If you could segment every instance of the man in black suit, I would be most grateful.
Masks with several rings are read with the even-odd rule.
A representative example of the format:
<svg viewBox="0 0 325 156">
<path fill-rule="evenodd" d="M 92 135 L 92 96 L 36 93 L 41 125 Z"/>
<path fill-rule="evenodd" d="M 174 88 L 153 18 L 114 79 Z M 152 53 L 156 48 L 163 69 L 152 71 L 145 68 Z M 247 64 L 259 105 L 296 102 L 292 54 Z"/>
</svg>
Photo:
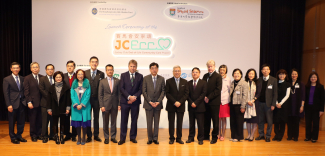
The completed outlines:
<svg viewBox="0 0 325 156">
<path fill-rule="evenodd" d="M 99 59 L 95 56 L 92 56 L 89 61 L 89 64 L 91 68 L 85 71 L 86 77 L 89 81 L 91 89 L 91 95 L 90 100 L 91 108 L 93 111 L 93 116 L 94 136 L 94 140 L 101 142 L 101 139 L 98 137 L 99 133 L 99 113 L 100 109 L 98 97 L 98 93 L 99 83 L 102 78 L 103 80 L 105 76 L 103 72 L 97 69 L 99 63 Z M 88 137 L 86 141 L 87 143 L 92 141 L 92 134 L 91 127 L 88 127 L 87 130 L 87 137 Z"/>
<path fill-rule="evenodd" d="M 46 72 L 47 75 L 40 78 L 39 83 L 39 89 L 42 95 L 41 104 L 42 122 L 42 131 L 43 143 L 47 143 L 48 141 L 48 139 L 53 140 L 53 136 L 52 123 L 52 116 L 48 114 L 47 109 L 47 97 L 49 89 L 52 84 L 54 84 L 54 80 L 53 76 L 55 69 L 54 65 L 50 64 L 49 64 L 45 66 Z M 48 135 L 48 125 L 50 121 L 50 135 Z"/>
<path fill-rule="evenodd" d="M 67 85 L 70 89 L 73 82 L 76 78 L 77 77 L 74 72 L 75 68 L 75 62 L 71 60 L 68 60 L 66 64 L 67 73 L 64 74 L 64 83 L 67 84 Z M 67 113 L 66 115 L 65 122 L 65 126 L 64 133 L 66 136 L 64 140 L 64 141 L 68 141 L 68 140 L 72 139 L 73 143 L 74 142 L 78 141 L 76 140 L 77 132 L 75 127 L 72 127 L 72 133 L 70 133 L 70 124 L 71 110 L 68 115 Z"/>
<path fill-rule="evenodd" d="M 199 79 L 200 75 L 200 69 L 196 67 L 195 66 L 192 70 L 192 74 L 193 80 L 192 80 L 188 82 L 189 90 L 188 104 L 189 122 L 189 134 L 188 139 L 185 143 L 190 143 L 194 141 L 195 133 L 195 120 L 197 120 L 198 133 L 197 137 L 199 145 L 203 145 L 204 133 L 204 118 L 205 106 L 204 99 L 206 95 L 207 89 L 207 85 L 206 81 Z"/>
<path fill-rule="evenodd" d="M 254 100 L 258 100 L 259 108 L 260 110 L 258 127 L 259 135 L 255 140 L 264 140 L 264 138 L 266 142 L 270 142 L 271 132 L 272 132 L 273 118 L 273 111 L 276 105 L 276 103 L 278 95 L 277 91 L 278 91 L 277 85 L 278 85 L 277 79 L 269 75 L 270 73 L 270 66 L 266 64 L 264 64 L 261 71 L 264 77 L 260 77 L 257 85 L 259 89 Z M 267 127 L 266 139 L 265 137 L 264 128 L 265 121 L 265 117 L 266 118 L 268 126 Z"/>
<path fill-rule="evenodd" d="M 205 99 L 204 98 L 205 103 L 205 107 L 207 111 L 205 112 L 204 127 L 204 140 L 210 140 L 211 118 L 213 123 L 212 137 L 211 144 L 215 144 L 216 143 L 218 139 L 219 125 L 219 113 L 221 101 L 222 78 L 215 70 L 215 63 L 212 59 L 207 62 L 208 73 L 205 74 L 203 78 L 207 83 L 207 93 Z"/>
<path fill-rule="evenodd" d="M 37 140 L 44 140 L 41 136 L 42 128 L 42 117 L 40 104 L 41 102 L 41 95 L 39 87 L 39 79 L 44 76 L 39 74 L 40 68 L 38 63 L 36 62 L 32 62 L 30 66 L 32 72 L 33 73 L 25 77 L 23 85 L 24 85 L 24 92 L 25 96 L 28 106 L 28 115 L 30 123 L 30 133 L 31 139 L 33 142 L 37 142 Z"/>
<path fill-rule="evenodd" d="M 181 140 L 182 134 L 182 130 L 183 118 L 185 110 L 185 101 L 187 100 L 189 93 L 188 84 L 186 80 L 180 77 L 181 73 L 181 67 L 179 66 L 174 66 L 173 69 L 173 73 L 174 77 L 171 78 L 166 81 L 166 87 L 165 89 L 167 100 L 166 110 L 168 111 L 169 131 L 170 138 L 169 139 L 169 144 L 173 144 L 175 139 L 174 134 L 175 128 L 175 114 L 176 112 L 177 120 L 177 135 L 176 142 L 181 143 L 179 144 L 183 144 L 185 143 Z"/>
<path fill-rule="evenodd" d="M 9 129 L 9 133 L 11 141 L 14 144 L 18 144 L 21 142 L 27 142 L 27 140 L 23 139 L 21 135 L 22 134 L 24 130 L 25 120 L 25 112 L 26 102 L 24 96 L 24 89 L 23 85 L 24 79 L 22 76 L 18 75 L 20 70 L 20 64 L 16 62 L 11 63 L 11 68 L 12 74 L 8 76 L 3 79 L 3 91 L 6 104 L 6 105 L 8 109 Z M 17 134 L 15 134 L 14 129 L 16 120 L 17 122 Z"/>
</svg>

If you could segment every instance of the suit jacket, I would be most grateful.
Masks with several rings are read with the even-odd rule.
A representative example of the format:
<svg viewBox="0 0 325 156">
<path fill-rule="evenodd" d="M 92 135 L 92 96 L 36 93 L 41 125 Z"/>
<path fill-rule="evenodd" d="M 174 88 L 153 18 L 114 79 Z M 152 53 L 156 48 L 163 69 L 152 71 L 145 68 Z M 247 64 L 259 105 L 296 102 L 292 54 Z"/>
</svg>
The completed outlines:
<svg viewBox="0 0 325 156">
<path fill-rule="evenodd" d="M 31 74 L 25 77 L 23 85 L 24 85 L 24 92 L 27 105 L 30 101 L 32 103 L 33 107 L 39 107 L 40 105 L 42 96 L 40 91 L 38 82 L 37 81 L 34 77 L 33 74 Z M 39 82 L 43 76 L 39 74 L 38 75 Z"/>
<path fill-rule="evenodd" d="M 163 109 L 163 99 L 165 95 L 165 80 L 163 76 L 157 75 L 156 84 L 156 88 L 154 88 L 154 84 L 153 82 L 152 75 L 151 74 L 144 77 L 143 82 L 142 92 L 144 97 L 144 103 L 143 108 L 147 109 L 145 110 L 150 110 L 154 109 L 158 110 Z M 155 108 L 151 106 L 149 102 L 159 102 L 160 104 Z"/>
<path fill-rule="evenodd" d="M 275 108 L 276 104 L 277 98 L 278 96 L 278 92 L 277 94 L 278 89 L 277 84 L 278 84 L 277 79 L 271 76 L 269 76 L 269 79 L 266 88 L 265 95 L 266 105 L 269 107 L 274 106 Z M 261 92 L 262 88 L 262 84 L 264 80 L 263 81 L 263 77 L 264 76 L 260 77 L 257 83 L 258 92 L 256 96 L 257 100 L 263 93 Z M 272 85 L 272 89 L 269 89 L 268 86 L 269 86 Z"/>
<path fill-rule="evenodd" d="M 52 110 L 52 115 L 58 116 L 58 115 L 67 113 L 66 112 L 66 110 L 70 110 L 71 102 L 70 89 L 67 84 L 63 83 L 62 89 L 60 94 L 60 98 L 58 102 L 58 100 L 56 92 L 55 84 L 51 85 L 48 92 L 47 99 L 47 110 L 50 109 Z"/>
<path fill-rule="evenodd" d="M 179 90 L 177 90 L 177 87 L 176 82 L 174 76 L 166 81 L 166 87 L 165 89 L 167 100 L 166 110 L 169 111 L 176 112 L 185 112 L 185 101 L 187 100 L 189 93 L 189 91 L 188 84 L 186 80 L 182 78 L 180 78 L 179 86 Z M 176 101 L 180 102 L 182 104 L 178 107 L 177 107 L 174 105 Z"/>
<path fill-rule="evenodd" d="M 47 97 L 49 89 L 51 86 L 50 82 L 47 76 L 44 76 L 40 78 L 39 83 L 39 89 L 42 96 L 41 101 L 41 106 L 46 108 L 47 106 Z M 53 81 L 53 85 L 55 81 L 53 77 L 53 79 L 52 83 Z"/>
<path fill-rule="evenodd" d="M 207 92 L 206 96 L 209 100 L 209 105 L 220 105 L 221 103 L 221 97 L 222 83 L 222 79 L 221 75 L 214 71 L 209 78 L 209 73 L 207 73 L 203 76 L 203 80 L 207 81 Z"/>
<path fill-rule="evenodd" d="M 105 76 L 103 72 L 97 69 L 97 71 L 96 75 L 94 79 L 92 79 L 91 74 L 91 69 L 89 69 L 85 71 L 86 77 L 89 81 L 91 89 L 91 97 L 98 97 L 98 89 L 99 83 L 102 78 L 103 80 Z"/>
<path fill-rule="evenodd" d="M 104 106 L 106 111 L 113 109 L 116 110 L 118 110 L 118 106 L 120 106 L 120 94 L 121 96 L 120 87 L 120 80 L 117 78 L 113 77 L 114 84 L 112 88 L 113 88 L 113 92 L 111 92 L 110 87 L 108 82 L 108 78 L 105 78 L 101 80 L 99 85 L 98 96 L 100 108 Z"/>
<path fill-rule="evenodd" d="M 20 83 L 20 91 L 16 83 L 16 81 L 15 79 L 11 74 L 3 79 L 3 91 L 6 104 L 7 107 L 12 106 L 14 110 L 15 109 L 19 108 L 20 102 L 24 105 L 26 106 L 26 103 L 24 95 L 24 88 L 23 84 L 24 80 L 24 77 L 20 76 L 19 75 Z"/>
<path fill-rule="evenodd" d="M 322 85 L 316 85 L 316 86 L 313 99 L 313 104 L 316 108 L 317 109 L 322 112 L 324 112 L 324 86 Z M 305 94 L 306 94 L 305 102 L 304 106 L 306 109 L 306 105 L 309 105 L 310 93 L 310 87 L 308 87 L 306 86 Z"/>
<path fill-rule="evenodd" d="M 133 82 L 133 87 L 132 85 L 130 77 L 129 71 L 126 72 L 121 74 L 120 85 L 121 96 L 120 101 L 121 104 L 126 104 L 127 106 L 128 97 L 131 96 L 136 96 L 137 98 L 137 100 L 136 101 L 131 104 L 133 105 L 137 105 L 141 104 L 141 99 L 143 80 L 143 75 L 137 72 L 135 72 L 135 78 Z"/>
<path fill-rule="evenodd" d="M 69 78 L 68 73 L 64 73 L 64 81 L 67 85 L 70 89 L 71 87 L 69 82 Z M 77 79 L 77 77 L 74 72 L 74 75 L 73 80 Z"/>
<path fill-rule="evenodd" d="M 207 91 L 207 82 L 202 80 L 203 79 L 199 79 L 199 81 L 197 82 L 195 90 L 194 91 L 193 80 L 189 81 L 188 84 L 189 88 L 188 105 L 188 111 L 201 112 L 205 112 L 205 106 L 204 99 L 206 95 Z M 194 108 L 191 106 L 193 102 L 195 103 L 196 107 Z"/>
</svg>

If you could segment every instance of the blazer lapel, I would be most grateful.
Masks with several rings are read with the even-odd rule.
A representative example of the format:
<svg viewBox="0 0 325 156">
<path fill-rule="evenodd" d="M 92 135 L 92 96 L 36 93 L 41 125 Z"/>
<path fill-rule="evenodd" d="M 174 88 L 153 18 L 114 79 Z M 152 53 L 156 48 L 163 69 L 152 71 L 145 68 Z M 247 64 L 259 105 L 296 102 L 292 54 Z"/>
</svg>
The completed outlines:
<svg viewBox="0 0 325 156">
<path fill-rule="evenodd" d="M 110 85 L 108 81 L 109 81 L 108 78 L 107 76 L 104 82 L 105 83 L 104 86 L 109 86 L 107 87 L 108 89 L 110 94 L 112 94 L 111 90 L 110 89 Z M 113 90 L 114 92 L 114 89 Z"/>
</svg>

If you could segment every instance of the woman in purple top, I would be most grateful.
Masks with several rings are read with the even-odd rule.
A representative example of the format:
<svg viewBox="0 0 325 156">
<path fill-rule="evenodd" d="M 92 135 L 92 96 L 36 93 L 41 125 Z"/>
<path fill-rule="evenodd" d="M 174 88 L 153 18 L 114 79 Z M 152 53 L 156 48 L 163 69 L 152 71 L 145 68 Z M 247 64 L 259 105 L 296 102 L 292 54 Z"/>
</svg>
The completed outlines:
<svg viewBox="0 0 325 156">
<path fill-rule="evenodd" d="M 288 121 L 287 126 L 288 127 L 287 132 L 287 136 L 288 136 L 287 140 L 291 140 L 298 141 L 299 133 L 299 129 L 300 113 L 302 113 L 304 109 L 305 97 L 305 87 L 304 83 L 300 82 L 298 79 L 298 70 L 296 69 L 292 69 L 291 76 L 290 85 L 291 83 L 291 105 L 290 105 Z"/>
<path fill-rule="evenodd" d="M 305 141 L 310 141 L 310 140 L 314 143 L 318 140 L 320 116 L 323 115 L 324 111 L 324 87 L 319 81 L 319 77 L 317 73 L 316 72 L 312 72 L 309 76 L 308 83 L 307 81 L 306 88 L 305 98 L 306 104 L 304 105 L 305 113 L 306 133 L 306 137 Z"/>
</svg>

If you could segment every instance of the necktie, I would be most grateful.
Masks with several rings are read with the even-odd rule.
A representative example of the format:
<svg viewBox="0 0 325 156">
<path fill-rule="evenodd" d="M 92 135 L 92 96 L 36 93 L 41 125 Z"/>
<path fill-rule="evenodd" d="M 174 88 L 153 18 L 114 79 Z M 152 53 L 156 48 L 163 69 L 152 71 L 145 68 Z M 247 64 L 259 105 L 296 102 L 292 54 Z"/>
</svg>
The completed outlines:
<svg viewBox="0 0 325 156">
<path fill-rule="evenodd" d="M 154 77 L 154 90 L 156 87 L 156 77 Z"/>
<path fill-rule="evenodd" d="M 110 78 L 109 84 L 111 92 L 112 93 L 113 93 L 112 80 L 112 78 Z"/>
<path fill-rule="evenodd" d="M 263 80 L 266 81 L 266 78 L 264 76 Z"/>
<path fill-rule="evenodd" d="M 94 79 L 96 75 L 95 76 L 95 72 L 92 72 L 92 79 Z"/>
<path fill-rule="evenodd" d="M 196 80 L 194 80 L 194 84 L 193 88 L 195 91 L 196 85 Z"/>
<path fill-rule="evenodd" d="M 38 76 L 36 74 L 35 78 L 38 84 Z"/>
<path fill-rule="evenodd" d="M 131 76 L 131 82 L 133 87 L 134 76 L 133 75 L 135 74 L 131 74 L 132 78 Z"/>
<path fill-rule="evenodd" d="M 52 85 L 53 84 L 52 77 L 51 75 L 50 80 L 50 84 Z"/>
<path fill-rule="evenodd" d="M 179 79 L 176 79 L 177 85 L 177 89 L 179 92 Z"/>
<path fill-rule="evenodd" d="M 209 79 L 212 73 L 209 73 L 209 77 L 207 79 L 207 83 Z"/>
<path fill-rule="evenodd" d="M 16 83 L 18 87 L 19 91 L 20 89 L 20 84 L 18 78 L 18 76 L 14 77 L 16 78 Z"/>
<path fill-rule="evenodd" d="M 69 75 L 69 79 L 73 78 L 72 77 L 72 75 Z"/>
</svg>

